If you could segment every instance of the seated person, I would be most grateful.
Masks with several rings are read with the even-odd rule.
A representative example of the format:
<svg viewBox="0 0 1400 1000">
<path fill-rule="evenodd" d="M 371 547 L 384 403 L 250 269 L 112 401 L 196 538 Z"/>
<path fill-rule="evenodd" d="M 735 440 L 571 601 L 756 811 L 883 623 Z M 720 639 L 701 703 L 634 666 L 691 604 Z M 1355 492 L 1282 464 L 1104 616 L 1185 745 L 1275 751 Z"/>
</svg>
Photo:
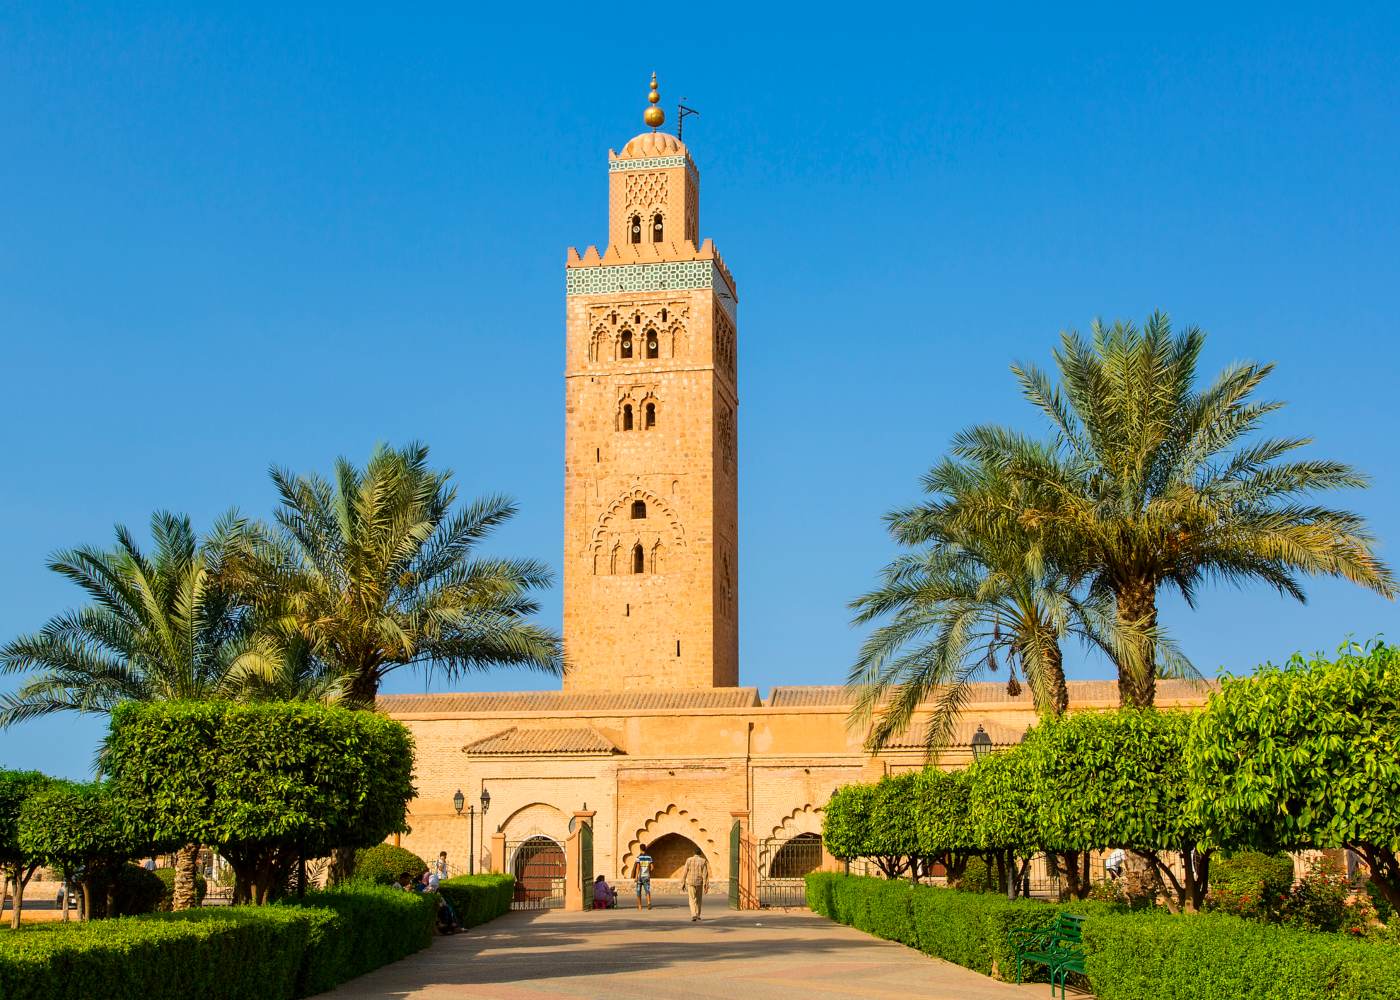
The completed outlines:
<svg viewBox="0 0 1400 1000">
<path fill-rule="evenodd" d="M 607 884 L 604 874 L 600 874 L 595 878 L 593 909 L 607 909 L 616 907 L 617 890 Z"/>
</svg>

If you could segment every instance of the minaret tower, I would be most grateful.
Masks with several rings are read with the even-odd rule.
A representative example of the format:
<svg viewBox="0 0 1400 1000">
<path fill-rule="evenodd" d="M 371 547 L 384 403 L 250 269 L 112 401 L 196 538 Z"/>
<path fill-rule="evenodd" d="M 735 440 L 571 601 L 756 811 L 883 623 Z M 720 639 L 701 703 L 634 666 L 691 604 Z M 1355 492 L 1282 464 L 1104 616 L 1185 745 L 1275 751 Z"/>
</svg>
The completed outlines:
<svg viewBox="0 0 1400 1000">
<path fill-rule="evenodd" d="M 566 691 L 699 689 L 737 686 L 737 297 L 733 279 L 709 240 L 698 242 L 699 176 L 687 149 L 675 136 L 658 130 L 664 120 L 654 73 L 643 121 L 650 127 L 609 157 L 609 241 L 605 253 L 567 251 L 564 621 Z"/>
</svg>

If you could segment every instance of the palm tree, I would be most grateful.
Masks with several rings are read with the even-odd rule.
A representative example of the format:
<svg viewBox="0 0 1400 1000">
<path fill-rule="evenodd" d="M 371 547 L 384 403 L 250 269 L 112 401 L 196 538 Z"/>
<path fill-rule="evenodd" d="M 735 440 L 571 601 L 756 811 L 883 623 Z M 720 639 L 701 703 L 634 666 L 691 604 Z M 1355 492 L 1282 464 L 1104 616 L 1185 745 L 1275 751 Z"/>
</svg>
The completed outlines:
<svg viewBox="0 0 1400 1000">
<path fill-rule="evenodd" d="M 1072 576 L 1089 579 L 1094 596 L 1112 595 L 1120 624 L 1138 637 L 1119 666 L 1120 701 L 1126 706 L 1150 707 L 1163 666 L 1157 635 L 1157 593 L 1163 587 L 1174 588 L 1193 606 L 1201 583 L 1262 581 L 1303 602 L 1300 574 L 1338 576 L 1393 598 L 1395 577 L 1374 552 L 1374 538 L 1361 515 L 1316 504 L 1308 496 L 1319 491 L 1365 487 L 1367 478 L 1344 463 L 1290 457 L 1311 438 L 1250 439 L 1264 419 L 1284 404 L 1252 398 L 1273 365 L 1234 364 L 1201 392 L 1195 386 L 1204 333 L 1194 327 L 1174 336 L 1167 316 L 1156 312 L 1140 331 L 1131 324 L 1093 325 L 1091 340 L 1066 332 L 1055 355 L 1060 383 L 1033 366 L 1012 367 L 1028 399 L 1048 417 L 1057 436 L 1049 448 L 1020 433 L 996 427 L 978 427 L 958 437 L 955 454 L 997 467 L 1024 487 L 1015 517 Z M 1006 517 L 1006 509 L 965 510 L 971 525 Z"/>
<path fill-rule="evenodd" d="M 218 521 L 207 540 L 200 542 L 187 517 L 159 511 L 150 518 L 154 549 L 150 555 L 143 553 L 125 527 L 116 527 L 117 547 L 110 551 L 85 546 L 56 554 L 49 567 L 78 585 L 93 601 L 87 606 L 51 619 L 40 632 L 18 638 L 0 649 L 0 673 L 32 672 L 15 692 L 0 698 L 0 728 L 56 712 L 106 713 L 123 701 L 174 701 L 227 696 L 235 692 L 229 676 L 254 665 L 259 655 L 244 606 L 217 582 L 229 543 L 247 528 L 233 513 Z M 174 907 L 180 909 L 195 905 L 195 864 L 199 845 L 186 845 L 177 852 Z"/>
<path fill-rule="evenodd" d="M 394 669 L 410 665 L 446 677 L 499 665 L 522 666 L 557 674 L 563 672 L 559 637 L 526 620 L 539 609 L 530 593 L 551 583 L 548 567 L 533 560 L 474 557 L 474 546 L 518 511 L 514 503 L 502 497 L 486 497 L 453 512 L 456 493 L 448 473 L 429 470 L 427 447 L 414 444 L 403 449 L 377 448 L 362 471 L 343 459 L 337 460 L 333 482 L 275 468 L 270 472 L 281 498 L 275 529 L 252 532 L 237 558 L 230 561 L 230 578 L 265 619 L 276 622 L 280 633 L 297 637 L 324 676 L 340 679 L 346 704 L 372 708 L 381 680 Z"/>
<path fill-rule="evenodd" d="M 1044 716 L 1058 717 L 1069 707 L 1061 644 L 1066 637 L 1078 638 L 1114 656 L 1121 647 L 1111 603 L 1075 597 L 1075 580 L 1037 548 L 1033 537 L 1013 519 L 996 517 L 975 525 L 961 515 L 965 508 L 1000 510 L 1013 503 L 1017 485 L 993 467 L 945 459 L 923 478 L 930 501 L 886 516 L 894 540 L 916 549 L 900 556 L 885 569 L 880 587 L 852 602 L 860 625 L 887 618 L 865 642 L 847 680 L 857 696 L 851 717 L 852 726 L 870 726 L 867 745 L 876 750 L 907 729 L 918 707 L 937 697 L 923 734 L 929 754 L 949 743 L 976 676 L 997 671 L 1000 657 L 1007 664 L 1011 691 L 1018 691 L 1017 666 L 1028 682 L 1035 705 Z"/>
</svg>

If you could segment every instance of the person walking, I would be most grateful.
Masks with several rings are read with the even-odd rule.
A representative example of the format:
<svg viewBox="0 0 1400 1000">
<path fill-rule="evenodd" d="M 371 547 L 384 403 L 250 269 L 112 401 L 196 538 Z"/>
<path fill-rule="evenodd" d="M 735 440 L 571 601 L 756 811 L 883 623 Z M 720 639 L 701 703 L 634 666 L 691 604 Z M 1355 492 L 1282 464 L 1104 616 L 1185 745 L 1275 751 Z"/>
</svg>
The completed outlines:
<svg viewBox="0 0 1400 1000">
<path fill-rule="evenodd" d="M 646 896 L 646 907 L 649 911 L 652 907 L 651 876 L 653 861 L 646 844 L 641 844 L 640 848 L 641 852 L 634 863 L 633 876 L 635 883 L 638 909 L 642 910 L 642 896 Z"/>
<path fill-rule="evenodd" d="M 682 881 L 688 896 L 692 922 L 700 921 L 704 893 L 707 891 L 709 878 L 708 862 L 701 849 L 697 848 L 694 854 L 685 863 Z"/>
</svg>

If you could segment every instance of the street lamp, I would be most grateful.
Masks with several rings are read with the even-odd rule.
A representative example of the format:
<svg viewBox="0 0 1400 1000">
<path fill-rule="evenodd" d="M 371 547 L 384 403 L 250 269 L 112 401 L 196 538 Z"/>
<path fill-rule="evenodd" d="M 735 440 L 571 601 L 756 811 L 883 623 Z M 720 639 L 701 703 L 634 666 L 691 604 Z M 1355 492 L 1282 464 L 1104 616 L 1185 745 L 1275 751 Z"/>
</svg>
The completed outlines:
<svg viewBox="0 0 1400 1000">
<path fill-rule="evenodd" d="M 979 724 L 971 740 L 971 749 L 974 761 L 982 761 L 991 750 L 992 742 L 991 737 L 986 732 L 983 725 Z"/>
<path fill-rule="evenodd" d="M 466 799 L 464 794 L 459 788 L 451 799 L 457 816 L 461 818 L 465 807 L 469 825 L 469 874 L 475 874 L 475 840 L 477 811 L 475 806 L 466 807 Z M 481 805 L 480 813 L 483 821 L 483 840 L 484 838 L 484 817 L 490 802 L 489 793 L 483 788 L 480 801 Z"/>
</svg>

